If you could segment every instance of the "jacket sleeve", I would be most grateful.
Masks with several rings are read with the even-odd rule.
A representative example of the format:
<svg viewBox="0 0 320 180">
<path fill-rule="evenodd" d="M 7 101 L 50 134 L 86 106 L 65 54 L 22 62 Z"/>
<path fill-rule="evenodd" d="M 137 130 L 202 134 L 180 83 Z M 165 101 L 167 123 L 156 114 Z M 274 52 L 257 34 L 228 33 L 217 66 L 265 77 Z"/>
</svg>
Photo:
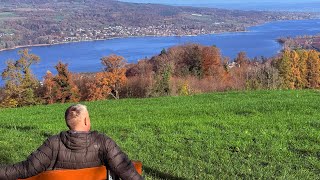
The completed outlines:
<svg viewBox="0 0 320 180">
<path fill-rule="evenodd" d="M 124 152 L 122 152 L 118 145 L 110 138 L 106 136 L 105 141 L 104 164 L 108 165 L 106 166 L 123 180 L 141 180 L 143 179 L 141 175 L 137 172 L 132 163 Z"/>
<path fill-rule="evenodd" d="M 34 176 L 46 170 L 50 165 L 52 156 L 53 156 L 51 144 L 49 139 L 47 139 L 39 148 L 30 155 L 28 156 L 27 160 L 21 162 L 13 165 L 3 166 L 5 167 L 0 167 L 0 180 L 5 180 L 3 179 L 9 180 L 13 179 L 15 180 L 19 178 L 23 179 L 26 178 Z"/>
</svg>

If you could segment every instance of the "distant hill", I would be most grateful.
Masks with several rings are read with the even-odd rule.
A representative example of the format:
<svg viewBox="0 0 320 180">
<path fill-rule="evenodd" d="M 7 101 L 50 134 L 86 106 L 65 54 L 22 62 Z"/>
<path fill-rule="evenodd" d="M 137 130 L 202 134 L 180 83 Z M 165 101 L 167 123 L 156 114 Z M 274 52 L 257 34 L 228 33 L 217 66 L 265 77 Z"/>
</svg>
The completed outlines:
<svg viewBox="0 0 320 180">
<path fill-rule="evenodd" d="M 0 0 L 0 49 L 11 48 L 18 46 L 41 44 L 51 44 L 74 41 L 105 39 L 112 37 L 143 36 L 150 35 L 162 36 L 207 34 L 230 31 L 244 31 L 247 27 L 271 21 L 293 19 L 304 19 L 309 18 L 313 15 L 306 13 L 270 12 L 229 10 L 211 8 L 201 8 L 172 6 L 149 4 L 141 4 L 122 2 L 111 0 L 47 0 Z"/>
</svg>

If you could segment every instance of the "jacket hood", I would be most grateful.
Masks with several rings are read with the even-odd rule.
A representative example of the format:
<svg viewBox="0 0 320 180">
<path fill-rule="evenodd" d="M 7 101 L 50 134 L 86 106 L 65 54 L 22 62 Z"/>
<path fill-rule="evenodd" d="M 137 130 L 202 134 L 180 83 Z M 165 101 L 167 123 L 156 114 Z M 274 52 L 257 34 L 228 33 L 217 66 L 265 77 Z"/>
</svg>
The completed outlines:
<svg viewBox="0 0 320 180">
<path fill-rule="evenodd" d="M 78 132 L 69 130 L 70 131 L 65 131 L 60 133 L 60 138 L 64 145 L 68 148 L 72 150 L 79 150 L 87 148 L 89 146 L 96 141 L 98 135 L 97 131 L 82 132 Z"/>
</svg>

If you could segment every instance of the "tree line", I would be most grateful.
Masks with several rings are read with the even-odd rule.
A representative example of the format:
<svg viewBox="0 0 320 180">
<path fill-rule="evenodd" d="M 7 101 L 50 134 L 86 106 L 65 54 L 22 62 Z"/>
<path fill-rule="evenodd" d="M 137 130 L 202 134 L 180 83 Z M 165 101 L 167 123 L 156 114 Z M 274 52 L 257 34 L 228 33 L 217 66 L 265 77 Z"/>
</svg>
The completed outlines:
<svg viewBox="0 0 320 180">
<path fill-rule="evenodd" d="M 38 80 L 31 71 L 31 66 L 40 61 L 40 57 L 34 54 L 30 54 L 27 48 L 19 52 L 20 58 L 15 61 L 8 61 L 7 66 L 4 70 L 1 75 L 5 83 L 0 92 L 1 107 L 17 107 L 40 104 L 64 103 L 69 102 L 92 101 L 108 99 L 131 98 L 141 98 L 176 95 L 189 95 L 199 93 L 218 91 L 236 90 L 279 89 L 320 89 L 320 53 L 315 50 L 294 49 L 296 50 L 285 49 L 280 54 L 275 57 L 267 59 L 262 57 L 252 59 L 248 58 L 245 52 L 238 53 L 237 57 L 232 61 L 228 58 L 222 56 L 219 48 L 212 46 L 204 46 L 196 44 L 186 44 L 188 45 L 177 46 L 167 49 L 163 49 L 160 54 L 148 59 L 139 60 L 136 64 L 127 64 L 123 57 L 115 55 L 111 55 L 100 58 L 104 71 L 96 73 L 73 73 L 68 70 L 68 65 L 60 61 L 55 67 L 57 74 L 48 71 L 44 76 L 42 81 Z"/>
</svg>

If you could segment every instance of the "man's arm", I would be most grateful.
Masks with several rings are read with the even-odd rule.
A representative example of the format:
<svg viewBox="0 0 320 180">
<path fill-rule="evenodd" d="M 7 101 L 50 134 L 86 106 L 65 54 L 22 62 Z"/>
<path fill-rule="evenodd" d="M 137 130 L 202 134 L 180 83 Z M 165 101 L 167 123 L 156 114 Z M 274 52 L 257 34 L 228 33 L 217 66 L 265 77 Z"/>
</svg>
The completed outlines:
<svg viewBox="0 0 320 180">
<path fill-rule="evenodd" d="M 30 155 L 28 156 L 27 160 L 21 162 L 13 165 L 3 166 L 5 167 L 0 167 L 0 180 L 5 180 L 3 179 L 9 180 L 13 179 L 15 180 L 19 178 L 22 178 L 20 179 L 31 177 L 40 173 L 46 170 L 50 165 L 52 156 L 53 156 L 51 144 L 49 139 L 47 139 L 39 148 Z"/>
<path fill-rule="evenodd" d="M 105 143 L 105 150 L 104 155 L 105 153 L 104 161 L 105 163 L 108 167 L 112 171 L 122 179 L 125 180 L 141 180 L 143 179 L 141 175 L 137 172 L 132 163 L 124 152 L 122 152 L 118 145 L 110 138 L 106 136 Z"/>
</svg>

